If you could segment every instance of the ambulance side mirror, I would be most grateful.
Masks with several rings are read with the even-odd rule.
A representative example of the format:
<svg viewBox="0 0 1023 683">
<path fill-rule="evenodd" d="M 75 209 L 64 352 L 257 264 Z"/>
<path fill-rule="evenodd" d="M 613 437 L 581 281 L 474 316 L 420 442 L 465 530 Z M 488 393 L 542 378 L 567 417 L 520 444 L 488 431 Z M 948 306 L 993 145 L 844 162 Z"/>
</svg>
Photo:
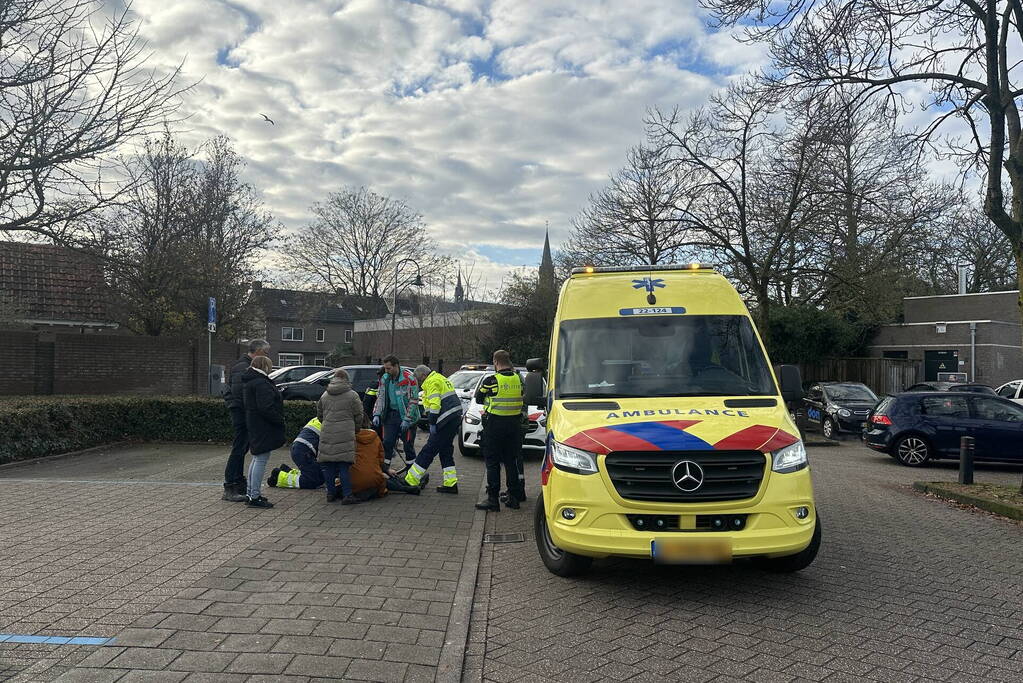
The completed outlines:
<svg viewBox="0 0 1023 683">
<path fill-rule="evenodd" d="M 801 400 L 804 396 L 800 371 L 798 367 L 794 365 L 782 365 L 777 367 L 776 371 L 778 376 L 782 398 L 785 403 L 791 403 Z"/>
</svg>

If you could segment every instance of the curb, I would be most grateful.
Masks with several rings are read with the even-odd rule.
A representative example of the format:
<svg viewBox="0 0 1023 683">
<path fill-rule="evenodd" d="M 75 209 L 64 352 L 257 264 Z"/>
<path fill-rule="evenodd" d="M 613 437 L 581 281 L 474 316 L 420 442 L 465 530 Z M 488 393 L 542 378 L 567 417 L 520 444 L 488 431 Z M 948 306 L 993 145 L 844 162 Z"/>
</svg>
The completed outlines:
<svg viewBox="0 0 1023 683">
<path fill-rule="evenodd" d="M 912 487 L 919 492 L 935 495 L 940 498 L 968 505 L 1015 520 L 1023 521 L 1023 508 L 998 502 L 964 493 L 950 491 L 941 486 L 941 482 L 915 482 Z"/>
<path fill-rule="evenodd" d="M 17 466 L 47 462 L 64 458 L 75 457 L 101 451 L 125 447 L 138 443 L 130 441 L 120 441 L 71 452 L 46 456 L 16 460 L 0 464 L 0 470 Z"/>
<path fill-rule="evenodd" d="M 445 641 L 441 651 L 435 680 L 456 683 L 461 681 L 469 636 L 471 613 L 474 599 L 487 512 L 482 510 L 476 510 L 463 560 L 445 636 Z M 486 485 L 485 469 L 480 487 L 480 496 L 485 491 Z"/>
</svg>

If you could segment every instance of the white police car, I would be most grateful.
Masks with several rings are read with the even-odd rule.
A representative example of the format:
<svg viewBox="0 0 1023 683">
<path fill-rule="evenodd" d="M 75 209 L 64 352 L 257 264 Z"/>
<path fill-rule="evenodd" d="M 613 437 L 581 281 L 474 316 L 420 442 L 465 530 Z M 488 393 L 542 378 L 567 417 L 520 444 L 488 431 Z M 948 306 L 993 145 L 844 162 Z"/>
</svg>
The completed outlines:
<svg viewBox="0 0 1023 683">
<path fill-rule="evenodd" d="M 479 456 L 480 440 L 482 429 L 482 420 L 483 406 L 475 402 L 472 397 L 484 379 L 493 375 L 492 371 L 483 372 L 475 383 L 469 396 L 468 401 L 463 403 L 463 417 L 459 433 L 459 451 L 464 456 Z M 546 419 L 545 406 L 527 406 L 527 416 L 529 420 L 529 429 L 524 438 L 523 449 L 524 455 L 530 452 L 543 453 L 546 447 Z M 524 372 L 520 371 L 520 375 L 524 376 Z"/>
</svg>

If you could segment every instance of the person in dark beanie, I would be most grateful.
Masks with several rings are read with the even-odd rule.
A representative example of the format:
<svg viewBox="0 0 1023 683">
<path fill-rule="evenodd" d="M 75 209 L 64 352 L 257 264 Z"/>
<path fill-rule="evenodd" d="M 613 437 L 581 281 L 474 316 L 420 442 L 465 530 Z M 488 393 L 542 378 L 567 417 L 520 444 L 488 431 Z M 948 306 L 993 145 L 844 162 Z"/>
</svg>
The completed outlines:
<svg viewBox="0 0 1023 683">
<path fill-rule="evenodd" d="M 246 422 L 242 377 L 254 358 L 268 356 L 270 344 L 261 338 L 250 341 L 248 353 L 240 358 L 230 369 L 223 396 L 230 413 L 234 434 L 234 440 L 225 470 L 223 501 L 242 502 L 247 501 L 247 483 L 244 472 L 245 455 L 249 450 L 249 438 Z"/>
<path fill-rule="evenodd" d="M 248 476 L 247 504 L 251 507 L 262 508 L 272 508 L 273 504 L 260 494 L 262 481 L 271 452 L 285 444 L 285 423 L 282 397 L 275 384 L 267 375 L 272 369 L 272 362 L 267 357 L 256 357 L 249 368 L 242 374 L 243 392 L 247 427 L 252 455 Z"/>
</svg>

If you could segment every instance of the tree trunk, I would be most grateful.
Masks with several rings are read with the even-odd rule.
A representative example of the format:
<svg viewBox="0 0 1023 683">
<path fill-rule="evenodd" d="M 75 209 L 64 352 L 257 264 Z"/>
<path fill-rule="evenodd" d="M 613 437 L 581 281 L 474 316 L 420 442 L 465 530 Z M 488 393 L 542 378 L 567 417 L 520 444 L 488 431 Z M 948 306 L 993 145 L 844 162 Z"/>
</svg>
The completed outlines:
<svg viewBox="0 0 1023 683">
<path fill-rule="evenodd" d="M 1013 239 L 1012 244 L 1012 249 L 1017 271 L 1017 283 L 1018 287 L 1017 298 L 1017 303 L 1020 314 L 1020 320 L 1023 321 L 1023 244 Z M 1020 493 L 1023 494 L 1023 480 L 1021 478 Z M 1021 332 L 1021 341 L 1023 341 L 1023 332 Z"/>
</svg>

